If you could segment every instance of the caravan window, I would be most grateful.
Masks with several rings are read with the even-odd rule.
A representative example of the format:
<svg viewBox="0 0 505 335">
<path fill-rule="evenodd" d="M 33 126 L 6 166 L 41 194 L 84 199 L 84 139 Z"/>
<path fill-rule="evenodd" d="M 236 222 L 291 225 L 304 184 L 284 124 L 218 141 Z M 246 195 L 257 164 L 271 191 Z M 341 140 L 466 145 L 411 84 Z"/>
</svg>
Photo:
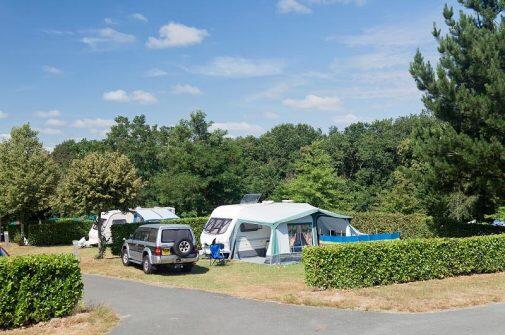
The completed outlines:
<svg viewBox="0 0 505 335">
<path fill-rule="evenodd" d="M 212 234 L 221 234 L 225 233 L 232 220 L 233 219 L 219 218 L 210 218 L 204 228 L 205 232 Z"/>
<path fill-rule="evenodd" d="M 255 224 L 243 223 L 242 225 L 241 223 L 240 230 L 242 232 L 247 232 L 256 231 L 262 228 L 260 227 L 262 226 Z"/>
<path fill-rule="evenodd" d="M 126 221 L 126 219 L 117 219 L 112 221 L 112 225 L 119 224 L 124 224 L 128 223 Z"/>
</svg>

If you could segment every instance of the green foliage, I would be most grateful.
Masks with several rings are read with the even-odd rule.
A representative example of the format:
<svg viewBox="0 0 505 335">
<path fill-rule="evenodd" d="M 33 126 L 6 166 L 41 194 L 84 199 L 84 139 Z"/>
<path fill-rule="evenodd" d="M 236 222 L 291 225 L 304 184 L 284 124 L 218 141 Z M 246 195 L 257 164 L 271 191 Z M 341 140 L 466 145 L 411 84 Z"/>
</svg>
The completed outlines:
<svg viewBox="0 0 505 335">
<path fill-rule="evenodd" d="M 112 240 L 111 251 L 113 255 L 120 255 L 123 242 L 123 239 L 128 239 L 134 232 L 138 227 L 146 223 L 135 223 L 131 224 L 119 224 L 111 226 L 111 232 Z M 197 243 L 199 243 L 199 238 L 204 226 L 208 219 L 208 217 L 196 217 L 192 218 L 183 218 L 179 219 L 167 220 L 163 221 L 163 223 L 170 224 L 183 224 L 190 225 L 194 233 Z"/>
<path fill-rule="evenodd" d="M 306 283 L 311 286 L 322 288 L 348 288 L 363 287 L 441 278 L 478 273 L 491 273 L 505 270 L 505 259 L 502 255 L 505 251 L 505 235 L 447 239 L 419 239 L 376 242 L 366 242 L 304 248 L 302 260 L 305 268 Z"/>
<path fill-rule="evenodd" d="M 421 130 L 417 137 L 416 157 L 427 166 L 423 172 L 418 174 L 418 178 L 426 193 L 427 207 L 432 215 L 443 218 L 448 217 L 454 220 L 467 221 L 474 218 L 479 220 L 495 212 L 497 207 L 501 206 L 505 197 L 505 119 L 502 111 L 505 101 L 505 21 L 501 14 L 505 9 L 505 2 L 477 0 L 473 1 L 460 0 L 459 2 L 469 10 L 460 12 L 459 17 L 455 18 L 453 9 L 446 6 L 443 13 L 448 30 L 446 35 L 441 35 L 441 30 L 435 27 L 433 34 L 439 44 L 440 60 L 435 70 L 430 63 L 425 61 L 419 51 L 416 55 L 410 69 L 419 89 L 424 92 L 423 101 L 427 111 L 440 121 L 437 126 Z"/>
<path fill-rule="evenodd" d="M 89 231 L 93 224 L 93 222 L 87 221 L 62 220 L 55 222 L 47 222 L 40 224 L 33 224 L 29 226 L 28 233 L 28 240 L 31 245 L 40 246 L 65 245 L 71 244 L 73 240 L 78 240 L 85 236 L 87 236 Z"/>
<path fill-rule="evenodd" d="M 351 213 L 352 218 L 351 225 L 363 233 L 372 234 L 394 232 L 400 232 L 401 239 L 424 238 L 436 237 L 437 233 L 431 217 L 421 214 L 417 214 L 407 215 L 396 213 L 366 212 Z"/>
<path fill-rule="evenodd" d="M 55 189 L 57 180 L 56 167 L 49 155 L 37 138 L 37 133 L 26 124 L 21 127 L 12 129 L 10 139 L 0 143 L 0 217 L 8 217 L 18 219 L 23 223 L 28 220 L 45 217 L 44 216 L 50 208 L 50 201 Z"/>
<path fill-rule="evenodd" d="M 320 142 L 316 142 L 311 146 L 302 148 L 300 159 L 296 162 L 295 169 L 295 174 L 293 178 L 288 179 L 278 187 L 274 193 L 273 198 L 277 200 L 286 199 L 291 199 L 297 202 L 306 202 L 318 207 L 325 208 L 333 207 L 339 210 L 349 210 L 349 197 L 346 183 L 344 179 L 336 175 L 335 170 L 332 165 L 331 157 L 320 148 Z"/>
<path fill-rule="evenodd" d="M 274 127 L 264 134 L 257 138 L 250 136 L 236 140 L 238 144 L 242 149 L 243 157 L 242 157 L 245 193 L 262 193 L 265 197 L 269 197 L 283 180 L 294 172 L 294 165 L 300 156 L 300 149 L 322 138 L 322 133 L 320 129 L 315 129 L 309 125 L 305 124 L 281 124 Z"/>
<path fill-rule="evenodd" d="M 83 288 L 78 260 L 71 255 L 38 255 L 7 257 L 0 257 L 0 328 L 13 328 L 48 320 L 55 317 L 62 317 L 70 314 L 73 310 L 82 296 Z"/>
<path fill-rule="evenodd" d="M 170 136 L 169 145 L 163 148 L 161 155 L 163 162 L 163 172 L 156 176 L 150 186 L 156 190 L 151 192 L 156 195 L 156 204 L 175 206 L 178 211 L 185 212 L 195 211 L 199 215 L 206 214 L 219 205 L 231 203 L 238 200 L 242 196 L 240 174 L 240 150 L 233 140 L 226 138 L 226 132 L 221 130 L 209 131 L 212 123 L 205 121 L 205 114 L 201 112 L 196 112 L 191 114 L 190 120 L 181 120 L 179 124 L 170 130 Z"/>
</svg>

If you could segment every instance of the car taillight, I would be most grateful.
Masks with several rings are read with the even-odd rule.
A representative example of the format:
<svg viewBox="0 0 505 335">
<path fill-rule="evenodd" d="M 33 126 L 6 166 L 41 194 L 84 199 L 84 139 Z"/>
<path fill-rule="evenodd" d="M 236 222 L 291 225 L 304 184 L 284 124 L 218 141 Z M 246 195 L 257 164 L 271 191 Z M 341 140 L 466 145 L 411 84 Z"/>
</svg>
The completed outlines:
<svg viewBox="0 0 505 335">
<path fill-rule="evenodd" d="M 155 247 L 154 252 L 155 255 L 159 256 L 162 254 L 162 250 L 161 247 Z"/>
</svg>

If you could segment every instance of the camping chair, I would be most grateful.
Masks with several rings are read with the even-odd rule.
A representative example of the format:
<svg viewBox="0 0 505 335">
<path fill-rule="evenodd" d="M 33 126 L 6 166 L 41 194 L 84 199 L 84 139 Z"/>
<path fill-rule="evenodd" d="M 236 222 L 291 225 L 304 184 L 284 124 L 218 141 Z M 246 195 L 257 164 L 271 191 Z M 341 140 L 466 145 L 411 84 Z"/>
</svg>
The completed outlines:
<svg viewBox="0 0 505 335">
<path fill-rule="evenodd" d="M 209 254 L 210 261 L 210 265 L 215 264 L 224 265 L 225 263 L 225 257 L 222 251 L 223 245 L 221 244 L 213 244 L 211 245 L 210 246 L 210 256 Z"/>
</svg>

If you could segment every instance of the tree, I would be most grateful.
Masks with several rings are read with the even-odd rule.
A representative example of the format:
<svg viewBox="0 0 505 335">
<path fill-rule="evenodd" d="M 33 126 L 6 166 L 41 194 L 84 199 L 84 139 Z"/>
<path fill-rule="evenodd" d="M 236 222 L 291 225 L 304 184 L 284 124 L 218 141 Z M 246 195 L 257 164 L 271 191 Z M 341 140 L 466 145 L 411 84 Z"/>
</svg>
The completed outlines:
<svg viewBox="0 0 505 335">
<path fill-rule="evenodd" d="M 244 167 L 243 170 L 245 187 L 247 192 L 258 193 L 263 193 L 267 198 L 283 180 L 294 173 L 294 163 L 298 158 L 302 147 L 310 145 L 315 141 L 322 138 L 322 133 L 320 129 L 316 129 L 306 124 L 282 124 L 276 126 L 258 138 L 250 136 L 236 141 L 242 147 Z"/>
<path fill-rule="evenodd" d="M 153 186 L 156 190 L 157 200 L 159 204 L 174 206 L 185 214 L 196 214 L 201 215 L 206 214 L 218 205 L 227 204 L 240 199 L 242 191 L 242 184 L 240 179 L 241 157 L 240 149 L 232 139 L 226 138 L 226 132 L 221 130 L 210 131 L 211 123 L 206 121 L 206 115 L 199 111 L 192 113 L 189 120 L 181 120 L 179 124 L 170 129 L 169 142 L 160 155 L 163 169 L 154 179 Z"/>
<path fill-rule="evenodd" d="M 78 142 L 72 139 L 66 140 L 61 143 L 57 145 L 51 153 L 51 156 L 56 164 L 59 166 L 62 171 L 66 170 L 73 159 L 80 158 L 91 152 L 102 152 L 107 151 L 107 148 L 102 141 L 96 140 L 91 140 L 83 139 Z"/>
<path fill-rule="evenodd" d="M 299 202 L 306 202 L 318 207 L 342 210 L 349 210 L 349 197 L 345 179 L 336 175 L 335 170 L 332 166 L 331 158 L 321 147 L 321 142 L 317 142 L 310 146 L 302 148 L 300 158 L 295 164 L 295 175 L 282 183 L 274 192 L 274 198 L 278 200 L 285 199 L 290 199 Z"/>
<path fill-rule="evenodd" d="M 433 34 L 439 45 L 440 58 L 435 71 L 418 50 L 410 69 L 419 89 L 424 92 L 423 99 L 426 111 L 438 119 L 440 124 L 418 132 L 415 154 L 418 159 L 426 164 L 427 169 L 417 176 L 428 194 L 430 214 L 439 217 L 448 217 L 455 220 L 483 219 L 486 214 L 494 213 L 497 207 L 504 203 L 505 193 L 505 92 L 505 22 L 502 13 L 505 8 L 505 2 L 496 0 L 458 0 L 468 11 L 461 11 L 456 19 L 453 9 L 445 6 L 443 13 L 449 34 L 442 35 L 441 30 L 434 26 Z"/>
<path fill-rule="evenodd" d="M 57 205 L 62 212 L 78 215 L 86 215 L 93 213 L 97 215 L 97 226 L 99 242 L 99 251 L 98 258 L 103 258 L 107 242 L 102 234 L 102 228 L 101 213 L 109 210 L 118 209 L 125 211 L 135 206 L 142 183 L 141 179 L 137 176 L 137 172 L 126 156 L 113 152 L 91 153 L 80 159 L 73 160 L 68 169 L 58 189 Z"/>
<path fill-rule="evenodd" d="M 45 216 L 50 209 L 51 196 L 53 195 L 58 177 L 56 166 L 47 152 L 37 138 L 37 133 L 26 124 L 21 127 L 12 129 L 10 139 L 0 143 L 0 217 L 6 216 L 21 221 L 21 233 L 24 238 L 24 226 L 26 222 L 35 219 L 39 220 Z"/>
</svg>

